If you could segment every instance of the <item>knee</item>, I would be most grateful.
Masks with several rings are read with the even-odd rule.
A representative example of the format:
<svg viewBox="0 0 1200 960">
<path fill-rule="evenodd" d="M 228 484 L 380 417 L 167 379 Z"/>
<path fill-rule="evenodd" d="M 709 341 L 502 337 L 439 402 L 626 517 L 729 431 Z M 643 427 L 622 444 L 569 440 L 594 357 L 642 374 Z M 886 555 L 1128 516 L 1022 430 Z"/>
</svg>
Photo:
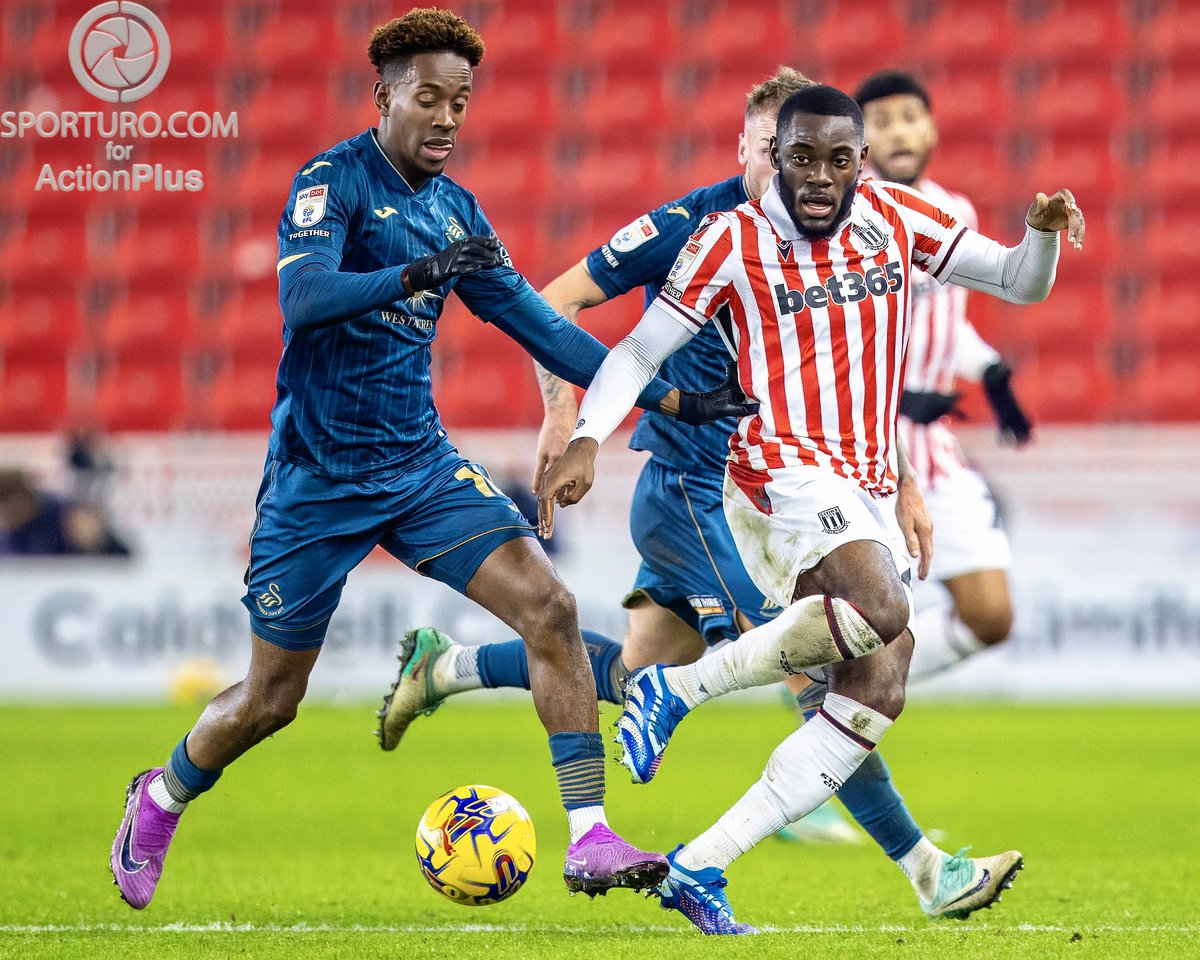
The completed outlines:
<svg viewBox="0 0 1200 960">
<path fill-rule="evenodd" d="M 287 682 L 274 685 L 266 689 L 245 696 L 238 710 L 238 717 L 243 727 L 252 731 L 259 738 L 275 733 L 290 724 L 295 718 L 305 691 L 305 685 L 297 686 L 293 683 Z"/>
<path fill-rule="evenodd" d="M 572 593 L 557 579 L 550 580 L 530 598 L 525 630 L 521 632 L 527 641 L 537 641 L 559 636 L 574 638 L 578 629 L 578 618 L 576 602 Z"/>
<path fill-rule="evenodd" d="M 877 633 L 884 644 L 891 643 L 903 634 L 909 625 L 910 609 L 908 597 L 902 586 L 898 582 L 895 589 L 885 591 L 860 608 L 860 613 Z"/>
<path fill-rule="evenodd" d="M 976 605 L 959 611 L 959 615 L 964 624 L 981 643 L 988 646 L 1000 643 L 1007 639 L 1013 627 L 1013 610 L 1010 602 L 1006 598 L 983 605 Z"/>
</svg>

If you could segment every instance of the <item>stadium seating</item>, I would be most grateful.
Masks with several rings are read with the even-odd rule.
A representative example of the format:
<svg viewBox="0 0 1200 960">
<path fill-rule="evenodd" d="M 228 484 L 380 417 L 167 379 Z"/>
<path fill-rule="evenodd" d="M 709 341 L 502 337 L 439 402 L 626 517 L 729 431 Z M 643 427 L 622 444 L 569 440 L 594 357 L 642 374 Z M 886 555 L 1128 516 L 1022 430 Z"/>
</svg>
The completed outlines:
<svg viewBox="0 0 1200 960">
<path fill-rule="evenodd" d="M 522 270 L 537 285 L 548 280 L 646 209 L 736 172 L 735 147 L 745 90 L 783 62 L 848 88 L 871 67 L 913 67 L 929 81 L 942 138 L 930 174 L 975 201 L 985 229 L 1011 241 L 1020 229 L 1020 212 L 1036 190 L 1070 185 L 1089 216 L 1088 248 L 1064 253 L 1058 288 L 1046 304 L 1024 310 L 975 302 L 988 334 L 1020 361 L 1022 382 L 1037 399 L 1040 420 L 1178 419 L 1189 402 L 1186 376 L 1200 383 L 1200 255 L 1189 241 L 1200 227 L 1200 7 L 1188 0 L 1106 3 L 1077 0 L 983 4 L 785 0 L 647 3 L 642 0 L 477 0 L 464 8 L 488 42 L 462 138 L 447 172 L 475 192 Z M 172 1 L 159 10 L 172 36 L 172 63 L 164 83 L 138 106 L 165 114 L 180 109 L 239 113 L 237 139 L 136 141 L 135 160 L 204 171 L 205 189 L 195 194 L 34 191 L 41 166 L 112 168 L 99 138 L 5 141 L 0 181 L 0 430 L 67 427 L 80 407 L 111 428 L 152 429 L 188 425 L 263 430 L 279 340 L 274 270 L 276 227 L 295 171 L 319 149 L 372 123 L 374 71 L 363 56 L 370 27 L 398 13 L 383 0 L 320 7 L 240 0 L 193 6 Z M 536 423 L 540 408 L 524 359 L 503 338 L 447 315 L 435 350 L 439 403 L 451 423 Z M 96 109 L 66 65 L 65 42 L 90 0 L 17 0 L 0 8 L 0 54 L 9 102 L 22 110 Z M 608 341 L 616 340 L 641 311 L 637 296 L 597 312 L 594 328 Z M 1138 393 L 1135 407 L 1109 402 L 1126 387 Z M 484 408 L 475 399 L 486 388 L 507 399 Z"/>
</svg>

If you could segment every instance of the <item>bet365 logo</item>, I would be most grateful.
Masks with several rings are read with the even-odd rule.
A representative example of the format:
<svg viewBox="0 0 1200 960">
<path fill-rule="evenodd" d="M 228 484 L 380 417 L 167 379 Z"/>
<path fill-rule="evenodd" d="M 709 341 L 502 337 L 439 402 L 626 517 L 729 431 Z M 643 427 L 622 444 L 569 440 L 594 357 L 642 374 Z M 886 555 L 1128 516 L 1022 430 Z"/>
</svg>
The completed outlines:
<svg viewBox="0 0 1200 960">
<path fill-rule="evenodd" d="M 837 306 L 864 300 L 868 296 L 880 297 L 900 290 L 905 282 L 899 261 L 891 261 L 881 266 L 875 266 L 862 273 L 852 271 L 831 275 L 824 284 L 814 284 L 802 290 L 790 288 L 783 284 L 774 284 L 773 289 L 780 314 L 794 314 L 802 312 L 806 306 L 811 309 L 823 309 L 832 304 Z"/>
</svg>

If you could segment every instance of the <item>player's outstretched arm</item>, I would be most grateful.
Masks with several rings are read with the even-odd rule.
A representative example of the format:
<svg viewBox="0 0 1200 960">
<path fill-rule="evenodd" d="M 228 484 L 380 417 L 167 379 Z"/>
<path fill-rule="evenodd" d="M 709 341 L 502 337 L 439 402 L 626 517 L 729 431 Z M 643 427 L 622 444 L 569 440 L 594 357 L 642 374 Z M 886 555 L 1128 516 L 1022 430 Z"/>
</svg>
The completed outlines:
<svg viewBox="0 0 1200 960">
<path fill-rule="evenodd" d="M 536 495 L 539 491 L 544 473 L 564 452 L 578 416 L 578 405 L 572 385 L 556 376 L 534 361 L 534 369 L 542 395 L 544 407 L 543 423 L 539 432 L 531 492 Z M 609 299 L 592 278 L 586 267 L 586 261 L 581 261 L 550 282 L 541 292 L 542 297 L 569 322 L 577 324 L 579 311 L 605 303 Z"/>
<path fill-rule="evenodd" d="M 1069 190 L 1058 190 L 1051 198 L 1040 192 L 1027 213 L 1025 235 L 1018 246 L 1010 248 L 968 229 L 962 234 L 957 255 L 946 281 L 993 295 L 1012 303 L 1034 303 L 1045 299 L 1053 285 L 1059 252 L 1059 231 L 1067 230 L 1069 240 L 1076 249 L 1082 249 L 1085 225 L 1083 216 Z"/>
<path fill-rule="evenodd" d="M 694 331 L 678 322 L 659 303 L 653 302 L 631 333 L 613 348 L 598 369 L 580 407 L 580 417 L 573 437 L 565 452 L 545 474 L 539 493 L 539 526 L 542 537 L 552 536 L 554 504 L 567 505 L 577 503 L 589 490 L 593 482 L 595 456 L 599 446 L 618 426 L 634 405 L 634 400 L 652 378 L 664 360 L 694 337 Z"/>
</svg>

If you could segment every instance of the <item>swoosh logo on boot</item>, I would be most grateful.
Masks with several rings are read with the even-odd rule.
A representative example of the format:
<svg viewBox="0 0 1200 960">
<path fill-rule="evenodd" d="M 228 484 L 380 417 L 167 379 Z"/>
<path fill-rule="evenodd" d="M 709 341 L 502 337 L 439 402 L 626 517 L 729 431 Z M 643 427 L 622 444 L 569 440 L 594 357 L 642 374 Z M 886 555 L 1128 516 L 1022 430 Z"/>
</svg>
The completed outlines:
<svg viewBox="0 0 1200 960">
<path fill-rule="evenodd" d="M 120 866 L 124 872 L 134 874 L 140 872 L 149 862 L 149 857 L 143 861 L 136 860 L 132 854 L 133 829 L 143 793 L 141 781 L 139 782 L 133 811 L 128 819 L 127 826 L 120 846 L 119 857 Z"/>
</svg>

